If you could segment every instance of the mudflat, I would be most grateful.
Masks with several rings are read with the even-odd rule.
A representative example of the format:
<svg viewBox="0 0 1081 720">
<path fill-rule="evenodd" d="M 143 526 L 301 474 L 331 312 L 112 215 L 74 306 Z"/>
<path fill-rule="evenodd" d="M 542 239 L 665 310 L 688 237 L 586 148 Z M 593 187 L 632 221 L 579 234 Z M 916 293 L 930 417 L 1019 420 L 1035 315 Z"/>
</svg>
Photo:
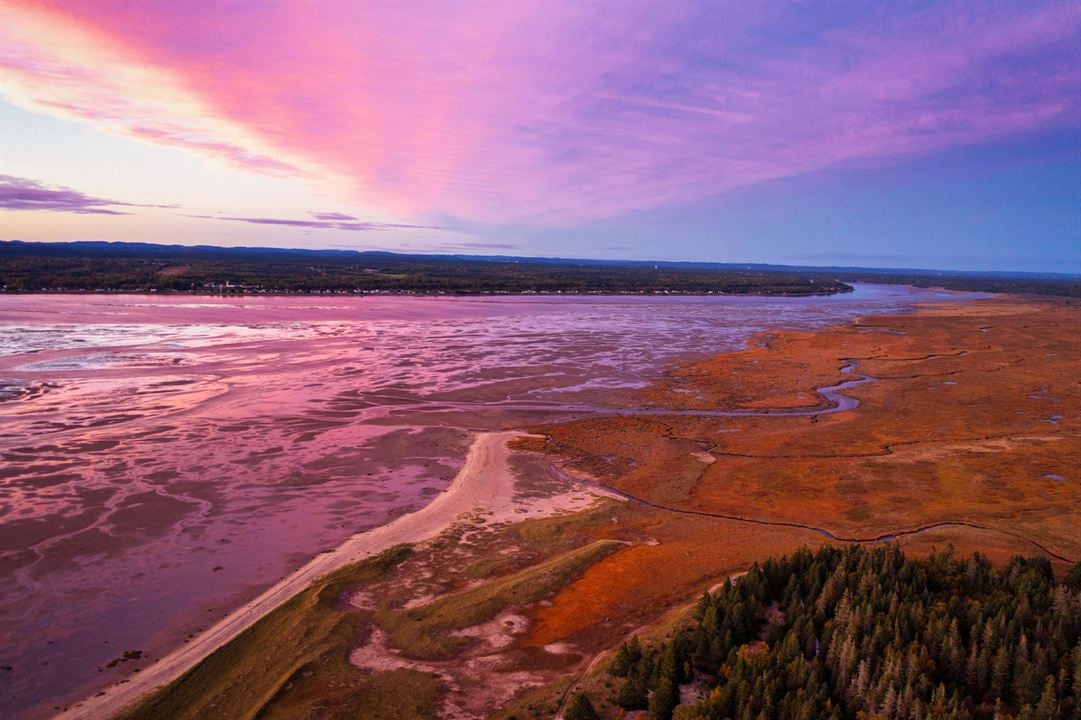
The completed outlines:
<svg viewBox="0 0 1081 720">
<path fill-rule="evenodd" d="M 0 713 L 40 718 L 142 671 L 326 551 L 433 501 L 455 477 L 477 432 L 520 429 L 542 421 L 639 408 L 641 389 L 675 361 L 742 346 L 765 318 L 788 326 L 812 328 L 945 296 L 932 291 L 860 285 L 854 293 L 824 297 L 500 297 L 496 298 L 200 297 L 139 295 L 5 296 L 0 314 L 0 483 L 14 502 L 0 503 L 0 577 L 7 588 L 0 600 L 0 668 Z"/>
<path fill-rule="evenodd" d="M 350 669 L 328 658 L 267 681 L 258 710 L 268 717 L 287 716 L 320 689 L 333 687 L 342 703 L 396 709 L 373 717 L 550 717 L 561 710 L 572 688 L 599 691 L 609 651 L 632 633 L 660 632 L 703 592 L 761 559 L 824 543 L 896 544 L 918 556 L 951 544 L 959 555 L 977 551 L 1000 563 L 1015 554 L 1043 554 L 1060 573 L 1081 559 L 1081 404 L 1079 340 L 1060 329 L 1078 325 L 1081 309 L 1069 301 L 1001 297 L 970 302 L 929 304 L 910 313 L 867 317 L 842 325 L 807 331 L 773 330 L 755 336 L 746 349 L 675 365 L 639 393 L 641 412 L 619 411 L 531 427 L 529 435 L 486 436 L 512 476 L 513 501 L 523 515 L 459 516 L 382 574 L 351 581 L 333 610 L 364 628 L 349 645 Z M 134 718 L 181 698 L 206 708 L 243 706 L 244 701 L 198 668 L 185 682 L 160 690 Z M 258 661 L 261 649 L 240 637 L 229 648 L 238 668 Z M 403 710 L 401 687 L 427 688 L 426 699 Z M 583 489 L 598 493 L 571 503 L 544 501 Z M 866 381 L 826 393 L 819 390 L 862 378 Z M 855 401 L 838 412 L 838 392 Z M 546 511 L 528 516 L 534 504 Z"/>
</svg>

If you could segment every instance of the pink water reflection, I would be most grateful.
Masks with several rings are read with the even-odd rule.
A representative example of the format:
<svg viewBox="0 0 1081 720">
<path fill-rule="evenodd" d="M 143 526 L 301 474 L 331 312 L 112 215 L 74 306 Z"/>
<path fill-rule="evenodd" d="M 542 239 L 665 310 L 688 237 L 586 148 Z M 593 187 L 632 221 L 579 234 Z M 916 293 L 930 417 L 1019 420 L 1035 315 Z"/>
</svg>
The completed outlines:
<svg viewBox="0 0 1081 720">
<path fill-rule="evenodd" d="M 522 426 L 565 404 L 628 405 L 639 387 L 675 357 L 735 348 L 764 326 L 807 326 L 896 308 L 933 296 L 931 292 L 867 286 L 848 296 L 793 299 L 692 297 L 670 298 L 205 298 L 138 296 L 0 296 L 0 582 L 0 666 L 0 714 L 47 715 L 50 708 L 122 677 L 136 664 L 106 665 L 129 649 L 143 650 L 152 658 L 316 554 L 359 530 L 421 506 L 453 477 L 474 429 Z"/>
</svg>

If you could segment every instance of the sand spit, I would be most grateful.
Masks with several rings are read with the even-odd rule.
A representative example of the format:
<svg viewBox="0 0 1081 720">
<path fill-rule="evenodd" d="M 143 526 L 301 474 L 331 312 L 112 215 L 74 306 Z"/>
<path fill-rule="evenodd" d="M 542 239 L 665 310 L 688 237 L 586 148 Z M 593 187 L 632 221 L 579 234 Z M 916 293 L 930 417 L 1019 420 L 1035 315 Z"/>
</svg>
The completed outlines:
<svg viewBox="0 0 1081 720">
<path fill-rule="evenodd" d="M 466 461 L 448 489 L 421 510 L 400 517 L 388 524 L 355 535 L 334 550 L 318 555 L 307 564 L 196 637 L 137 674 L 64 711 L 56 717 L 66 720 L 97 720 L 117 714 L 151 692 L 173 681 L 318 578 L 345 566 L 403 543 L 416 543 L 434 537 L 465 514 L 481 512 L 497 518 L 511 518 L 515 510 L 515 484 L 509 461 L 513 451 L 506 446 L 508 441 L 525 433 L 511 431 L 478 433 L 470 449 Z M 585 498 L 566 497 L 572 509 Z M 546 511 L 555 511 L 560 503 L 552 502 Z"/>
</svg>

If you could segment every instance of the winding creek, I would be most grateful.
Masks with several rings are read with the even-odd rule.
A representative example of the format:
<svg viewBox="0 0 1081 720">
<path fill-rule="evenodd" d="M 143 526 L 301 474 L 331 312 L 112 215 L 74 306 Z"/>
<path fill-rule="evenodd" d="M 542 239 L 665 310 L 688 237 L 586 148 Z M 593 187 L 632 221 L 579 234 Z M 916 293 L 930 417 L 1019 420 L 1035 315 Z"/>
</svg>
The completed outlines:
<svg viewBox="0 0 1081 720">
<path fill-rule="evenodd" d="M 893 542 L 903 537 L 919 535 L 933 530 L 952 527 L 966 527 L 1013 537 L 1030 544 L 1049 557 L 1072 564 L 1077 562 L 1022 534 L 988 525 L 961 520 L 943 520 L 913 528 L 896 530 L 872 536 L 850 536 L 837 534 L 823 527 L 801 523 L 773 520 L 675 507 L 657 503 L 628 493 L 608 484 L 570 474 L 553 465 L 554 470 L 567 481 L 598 489 L 644 507 L 671 513 L 714 518 L 762 526 L 794 528 L 815 533 L 833 541 L 859 544 Z M 852 411 L 860 405 L 858 399 L 844 394 L 842 391 L 881 379 L 867 374 L 859 374 L 856 378 L 832 385 L 816 388 L 816 392 L 824 399 L 825 404 L 812 407 L 759 410 L 740 409 L 724 411 L 714 410 L 679 410 L 651 409 L 614 413 L 597 409 L 595 414 L 644 415 L 686 415 L 704 417 L 772 417 L 821 415 Z M 855 376 L 858 364 L 854 359 L 846 359 L 839 372 Z M 551 436 L 546 436 L 546 442 L 558 448 Z M 934 359 L 937 355 L 926 355 L 923 359 Z"/>
</svg>

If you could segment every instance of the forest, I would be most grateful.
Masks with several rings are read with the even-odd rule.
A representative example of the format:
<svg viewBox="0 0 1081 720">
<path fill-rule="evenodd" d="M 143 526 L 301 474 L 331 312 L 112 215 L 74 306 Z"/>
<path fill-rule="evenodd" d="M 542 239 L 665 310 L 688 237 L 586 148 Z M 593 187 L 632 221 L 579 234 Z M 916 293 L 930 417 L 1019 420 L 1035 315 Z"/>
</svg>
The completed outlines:
<svg viewBox="0 0 1081 720">
<path fill-rule="evenodd" d="M 427 255 L 369 251 L 163 245 L 147 243 L 99 242 L 36 243 L 0 240 L 0 292 L 155 292 L 205 294 L 303 294 L 336 293 L 443 294 L 457 295 L 539 293 L 820 295 L 851 291 L 851 282 L 899 284 L 956 290 L 1081 297 L 1081 277 L 1061 274 L 953 272 L 697 262 L 661 262 L 463 255 Z"/>
<path fill-rule="evenodd" d="M 264 294 L 365 293 L 469 295 L 511 293 L 706 294 L 813 295 L 852 291 L 850 286 L 835 279 L 810 277 L 796 272 L 704 267 L 674 263 L 627 263 L 525 258 L 397 254 L 393 253 L 242 248 L 159 246 L 140 243 L 38 243 L 0 242 L 0 290 L 7 292 L 162 292 L 212 294 Z"/>
<path fill-rule="evenodd" d="M 745 575 L 700 598 L 691 620 L 661 643 L 642 643 L 637 637 L 621 645 L 608 671 L 616 678 L 610 698 L 575 697 L 566 720 L 598 718 L 597 706 L 647 711 L 657 720 L 809 720 L 819 718 L 838 720 L 1050 720 L 1081 717 L 1081 563 L 1057 582 L 1047 559 L 1016 557 L 999 569 L 979 555 L 957 560 L 949 548 L 924 559 L 907 558 L 897 547 L 870 550 L 854 546 L 806 551 L 754 565 Z"/>
</svg>

